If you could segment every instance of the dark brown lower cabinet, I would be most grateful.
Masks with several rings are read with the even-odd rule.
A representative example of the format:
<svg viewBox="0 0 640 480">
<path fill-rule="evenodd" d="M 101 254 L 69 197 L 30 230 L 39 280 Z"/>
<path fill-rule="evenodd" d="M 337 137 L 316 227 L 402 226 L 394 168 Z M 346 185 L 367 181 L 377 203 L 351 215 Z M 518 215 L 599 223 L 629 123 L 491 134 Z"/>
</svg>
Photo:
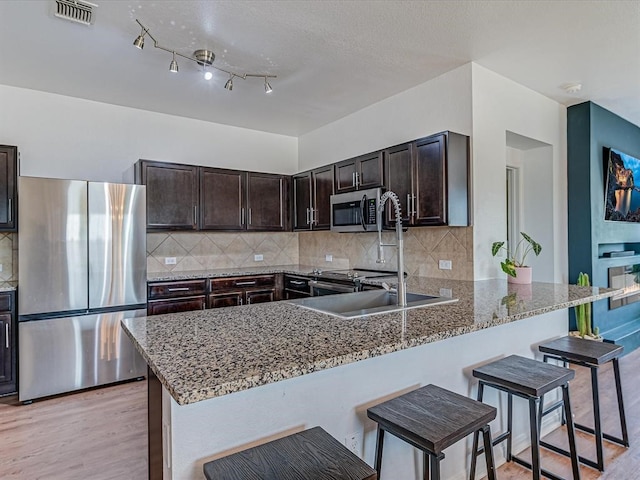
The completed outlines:
<svg viewBox="0 0 640 480">
<path fill-rule="evenodd" d="M 205 309 L 206 305 L 206 298 L 204 295 L 197 297 L 178 298 L 163 300 L 149 301 L 147 305 L 147 315 L 155 315 L 181 312 L 185 311 L 200 310 Z"/>
<path fill-rule="evenodd" d="M 277 275 L 273 274 L 264 275 L 235 277 L 216 278 L 210 280 L 209 291 L 209 308 L 213 308 L 270 302 L 279 299 L 277 285 Z"/>
<path fill-rule="evenodd" d="M 174 281 L 149 282 L 147 290 L 147 315 L 153 315 L 171 313 L 175 313 L 184 311 L 199 310 L 206 308 L 206 303 L 207 283 L 205 279 L 200 279 L 196 280 Z"/>
<path fill-rule="evenodd" d="M 15 316 L 15 292 L 2 292 L 0 295 L 0 396 L 3 395 L 13 394 L 17 392 L 17 371 L 16 367 L 17 363 L 17 351 L 16 332 L 17 328 Z"/>
<path fill-rule="evenodd" d="M 244 292 L 241 289 L 240 291 L 223 293 L 213 294 L 209 294 L 209 308 L 216 308 L 236 306 L 242 305 L 243 303 Z"/>
</svg>

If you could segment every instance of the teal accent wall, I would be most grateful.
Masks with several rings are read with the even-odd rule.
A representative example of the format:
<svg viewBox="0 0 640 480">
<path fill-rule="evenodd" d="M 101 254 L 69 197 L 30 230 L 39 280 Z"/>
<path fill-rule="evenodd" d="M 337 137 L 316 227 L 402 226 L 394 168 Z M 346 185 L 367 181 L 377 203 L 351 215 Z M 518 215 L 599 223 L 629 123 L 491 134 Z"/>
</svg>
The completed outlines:
<svg viewBox="0 0 640 480">
<path fill-rule="evenodd" d="M 640 224 L 604 221 L 605 171 L 603 148 L 610 147 L 640 159 L 640 128 L 592 102 L 587 102 L 567 108 L 568 189 L 569 281 L 574 284 L 580 271 L 589 273 L 594 286 L 608 286 L 608 267 L 640 262 Z M 625 325 L 638 324 L 638 338 L 640 342 L 640 302 L 609 311 L 609 301 L 597 301 L 593 307 L 594 326 L 599 327 L 604 338 L 610 331 L 614 341 L 619 329 Z M 636 250 L 636 255 L 631 258 L 605 258 L 602 253 L 617 250 Z M 573 317 L 571 328 L 575 328 Z"/>
</svg>

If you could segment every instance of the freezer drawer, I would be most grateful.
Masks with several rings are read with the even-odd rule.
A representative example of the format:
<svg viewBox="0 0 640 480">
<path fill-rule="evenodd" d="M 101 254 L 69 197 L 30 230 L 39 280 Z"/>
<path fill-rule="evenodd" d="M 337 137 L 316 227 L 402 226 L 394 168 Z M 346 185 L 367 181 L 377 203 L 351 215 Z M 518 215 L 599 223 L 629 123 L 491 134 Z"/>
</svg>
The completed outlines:
<svg viewBox="0 0 640 480">
<path fill-rule="evenodd" d="M 146 311 L 141 309 L 110 313 L 23 322 L 19 322 L 19 400 L 23 401 L 144 376 L 146 372 L 146 364 L 122 329 L 120 323 L 122 319 L 145 315 Z"/>
</svg>

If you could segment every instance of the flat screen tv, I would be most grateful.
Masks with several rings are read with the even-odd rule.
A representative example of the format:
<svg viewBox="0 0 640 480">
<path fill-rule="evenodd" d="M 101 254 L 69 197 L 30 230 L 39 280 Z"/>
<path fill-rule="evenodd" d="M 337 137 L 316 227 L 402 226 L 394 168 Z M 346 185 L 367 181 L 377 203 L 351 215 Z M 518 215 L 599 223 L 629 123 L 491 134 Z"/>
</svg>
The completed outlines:
<svg viewBox="0 0 640 480">
<path fill-rule="evenodd" d="M 629 155 L 612 148 L 604 148 L 604 158 L 606 186 L 605 191 L 605 221 L 640 222 L 640 160 Z M 638 184 L 635 183 L 634 178 L 638 178 Z"/>
</svg>

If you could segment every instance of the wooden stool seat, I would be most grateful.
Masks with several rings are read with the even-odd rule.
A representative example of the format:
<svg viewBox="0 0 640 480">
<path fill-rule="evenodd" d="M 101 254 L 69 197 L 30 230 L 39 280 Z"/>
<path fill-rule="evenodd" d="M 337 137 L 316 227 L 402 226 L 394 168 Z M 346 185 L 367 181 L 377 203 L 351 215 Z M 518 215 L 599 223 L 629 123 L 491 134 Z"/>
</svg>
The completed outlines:
<svg viewBox="0 0 640 480">
<path fill-rule="evenodd" d="M 472 433 L 482 431 L 486 442 L 491 443 L 489 424 L 496 416 L 495 408 L 458 394 L 433 385 L 428 385 L 370 408 L 367 412 L 367 416 L 378 423 L 378 439 L 376 449 L 376 470 L 380 476 L 384 433 L 388 432 L 424 452 L 424 478 L 428 479 L 430 475 L 435 480 L 440 479 L 440 462 L 444 457 L 443 450 Z M 494 466 L 492 452 L 489 447 L 487 457 L 487 468 L 490 478 L 494 478 Z"/>
<path fill-rule="evenodd" d="M 539 346 L 539 350 L 544 354 L 544 360 L 553 359 L 563 362 L 565 366 L 569 363 L 586 367 L 591 370 L 592 398 L 593 406 L 594 428 L 575 422 L 575 428 L 594 435 L 596 447 L 596 461 L 579 455 L 579 460 L 584 464 L 604 472 L 604 459 L 603 438 L 629 448 L 629 441 L 622 393 L 621 380 L 618 358 L 623 354 L 623 347 L 609 342 L 602 342 L 570 336 L 566 336 L 546 343 Z M 615 381 L 622 438 L 617 437 L 603 432 L 600 413 L 598 378 L 598 367 L 612 361 Z M 559 453 L 567 455 L 568 451 L 546 442 L 540 442 L 543 446 Z M 548 408 L 542 413 L 545 415 L 560 407 L 562 402 L 558 402 Z"/>
<path fill-rule="evenodd" d="M 204 464 L 204 473 L 207 480 L 377 480 L 376 473 L 373 469 L 320 427 L 314 428 L 263 444 Z"/>
<path fill-rule="evenodd" d="M 563 480 L 554 474 L 541 468 L 540 459 L 540 436 L 541 420 L 543 415 L 542 400 L 544 395 L 557 388 L 562 389 L 564 411 L 567 419 L 567 429 L 574 480 L 580 480 L 574 428 L 570 404 L 568 382 L 576 376 L 573 370 L 515 355 L 511 355 L 477 368 L 473 370 L 473 376 L 479 379 L 477 400 L 482 401 L 485 387 L 491 387 L 508 393 L 507 414 L 507 430 L 495 437 L 492 444 L 496 445 L 506 440 L 507 444 L 506 453 L 506 461 L 513 461 L 530 469 L 534 480 L 538 480 L 543 476 L 556 480 Z M 529 415 L 531 446 L 531 463 L 512 454 L 512 441 L 513 395 L 526 399 L 529 404 Z M 471 480 L 475 479 L 476 456 L 487 449 L 478 450 L 478 433 L 474 437 L 471 466 Z"/>
</svg>

